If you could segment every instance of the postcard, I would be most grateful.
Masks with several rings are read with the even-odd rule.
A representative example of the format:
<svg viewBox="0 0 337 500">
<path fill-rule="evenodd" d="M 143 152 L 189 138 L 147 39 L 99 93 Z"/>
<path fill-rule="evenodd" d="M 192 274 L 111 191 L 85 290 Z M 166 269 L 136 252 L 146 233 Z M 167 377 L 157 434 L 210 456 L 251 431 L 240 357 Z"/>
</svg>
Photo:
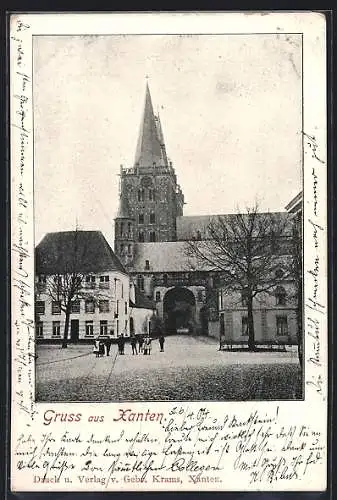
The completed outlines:
<svg viewBox="0 0 337 500">
<path fill-rule="evenodd" d="M 327 406 L 328 388 L 326 24 L 324 14 L 309 12 L 202 13 L 198 12 L 13 14 L 10 21 L 11 239 L 11 370 L 11 490 L 16 491 L 325 491 L 327 484 Z"/>
</svg>

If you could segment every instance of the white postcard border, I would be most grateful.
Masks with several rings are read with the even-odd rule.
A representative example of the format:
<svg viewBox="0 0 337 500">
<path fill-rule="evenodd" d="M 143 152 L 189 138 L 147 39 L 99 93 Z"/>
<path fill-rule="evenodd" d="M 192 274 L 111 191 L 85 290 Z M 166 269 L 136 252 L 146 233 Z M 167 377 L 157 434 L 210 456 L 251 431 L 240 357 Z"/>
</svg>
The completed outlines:
<svg viewBox="0 0 337 500">
<path fill-rule="evenodd" d="M 110 491 L 245 490 L 321 490 L 326 488 L 327 460 L 327 347 L 327 265 L 326 64 L 325 20 L 324 15 L 304 12 L 259 14 L 229 13 L 59 14 L 16 14 L 11 17 L 10 71 L 11 143 L 12 297 L 12 333 L 11 486 L 14 491 Z M 34 145 L 32 71 L 32 36 L 47 34 L 130 34 L 149 33 L 303 33 L 304 113 L 303 117 L 304 203 L 304 252 L 305 400 L 276 402 L 138 403 L 101 403 L 47 404 L 34 402 L 34 245 L 34 174 L 33 167 Z M 159 475 L 177 478 L 177 481 L 150 481 L 151 470 L 144 481 L 125 481 L 123 471 L 117 473 L 115 483 L 112 472 L 101 472 L 108 462 L 102 456 L 94 457 L 92 476 L 111 477 L 107 485 L 97 481 L 81 482 L 80 458 L 71 469 L 69 456 L 78 446 L 75 440 L 77 433 L 86 441 L 93 432 L 98 438 L 109 432 L 116 441 L 122 432 L 130 433 L 130 439 L 138 433 L 149 433 L 156 441 L 149 445 L 144 442 L 138 445 L 162 454 L 163 428 L 172 418 L 177 426 L 180 422 L 179 408 L 186 419 L 190 413 L 202 419 L 204 411 L 218 422 L 235 417 L 243 425 L 253 414 L 260 422 L 265 433 L 271 425 L 274 433 L 297 431 L 296 442 L 305 442 L 305 450 L 297 454 L 291 449 L 280 450 L 275 437 L 270 440 L 271 446 L 275 446 L 276 464 L 284 459 L 290 476 L 292 456 L 301 456 L 302 462 L 292 477 L 275 480 L 259 466 L 254 468 L 242 443 L 222 449 L 202 463 L 212 466 L 221 461 L 222 471 L 206 473 L 215 481 L 193 483 L 189 477 L 199 472 L 178 468 L 169 475 L 161 470 Z M 34 480 L 45 472 L 56 478 L 60 468 L 52 473 L 41 449 L 56 446 L 63 449 L 68 467 L 61 471 L 62 481 L 48 483 Z M 64 424 L 58 422 L 47 425 L 44 416 L 46 411 L 77 415 L 81 414 L 80 422 Z M 144 414 L 144 420 L 140 422 L 124 421 L 122 409 Z M 150 423 L 145 420 L 146 413 L 166 416 L 166 424 L 153 419 Z M 104 416 L 105 423 L 88 424 L 89 416 Z M 65 430 L 70 434 L 62 441 Z M 118 441 L 120 450 L 127 449 Z"/>
</svg>

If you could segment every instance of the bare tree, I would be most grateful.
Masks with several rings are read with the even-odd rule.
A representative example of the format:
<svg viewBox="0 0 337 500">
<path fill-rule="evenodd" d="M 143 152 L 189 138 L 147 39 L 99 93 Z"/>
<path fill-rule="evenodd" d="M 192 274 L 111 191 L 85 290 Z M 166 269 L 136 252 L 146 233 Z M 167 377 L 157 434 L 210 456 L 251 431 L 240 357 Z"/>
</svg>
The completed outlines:
<svg viewBox="0 0 337 500">
<path fill-rule="evenodd" d="M 49 279 L 47 283 L 47 293 L 51 300 L 59 304 L 60 309 L 65 315 L 65 321 L 63 335 L 62 348 L 67 348 L 70 317 L 72 310 L 73 301 L 77 299 L 91 300 L 96 306 L 98 301 L 103 298 L 107 298 L 103 293 L 84 289 L 84 283 L 85 277 L 88 273 L 85 269 L 89 257 L 87 246 L 83 238 L 79 242 L 79 233 L 76 228 L 70 241 L 70 246 L 67 246 L 66 251 L 67 255 L 64 255 L 65 250 L 62 246 L 56 249 L 56 263 L 55 268 L 57 271 Z"/>
<path fill-rule="evenodd" d="M 248 350 L 255 350 L 255 338 L 253 312 L 253 299 L 262 293 L 275 294 L 275 287 L 288 277 L 284 274 L 280 276 L 278 272 L 282 267 L 282 261 L 288 252 L 288 233 L 289 223 L 286 214 L 260 213 L 257 203 L 253 208 L 247 208 L 245 213 L 214 217 L 209 224 L 207 238 L 201 241 L 195 240 L 187 242 L 187 255 L 197 261 L 199 266 L 215 272 L 218 276 L 218 284 L 221 288 L 230 293 L 241 293 L 247 308 L 248 336 Z"/>
</svg>

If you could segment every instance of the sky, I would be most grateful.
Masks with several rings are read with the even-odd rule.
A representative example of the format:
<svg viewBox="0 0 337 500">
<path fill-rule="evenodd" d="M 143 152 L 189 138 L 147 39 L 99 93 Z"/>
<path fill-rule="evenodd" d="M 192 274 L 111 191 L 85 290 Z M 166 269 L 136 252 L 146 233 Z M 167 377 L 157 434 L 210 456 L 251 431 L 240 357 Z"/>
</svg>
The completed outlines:
<svg viewBox="0 0 337 500">
<path fill-rule="evenodd" d="M 146 80 L 149 84 L 154 110 L 160 114 L 168 156 L 172 162 L 185 197 L 184 215 L 201 215 L 230 213 L 254 204 L 257 199 L 262 210 L 279 211 L 301 190 L 302 127 L 301 78 L 301 35 L 274 34 L 260 35 L 133 35 L 73 36 L 39 36 L 33 38 L 34 146 L 35 212 L 35 239 L 36 245 L 47 232 L 80 229 L 101 231 L 113 247 L 113 220 L 118 208 L 118 175 L 121 165 L 132 168 L 144 104 Z"/>
</svg>

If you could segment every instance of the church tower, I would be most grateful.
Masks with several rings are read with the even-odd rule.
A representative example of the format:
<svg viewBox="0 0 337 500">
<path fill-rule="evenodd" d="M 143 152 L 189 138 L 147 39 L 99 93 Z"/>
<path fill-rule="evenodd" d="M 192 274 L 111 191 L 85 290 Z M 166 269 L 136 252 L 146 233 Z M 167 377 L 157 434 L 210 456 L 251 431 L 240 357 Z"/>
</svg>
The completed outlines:
<svg viewBox="0 0 337 500">
<path fill-rule="evenodd" d="M 178 183 L 172 163 L 167 156 L 163 132 L 159 116 L 155 116 L 148 83 L 146 89 L 144 109 L 140 127 L 134 163 L 131 168 L 121 168 L 120 177 L 120 206 L 118 215 L 115 221 L 115 250 L 118 256 L 124 261 L 121 252 L 130 248 L 133 254 L 133 242 L 138 243 L 172 241 L 176 241 L 176 217 L 183 215 L 184 196 Z M 125 238 L 124 227 L 132 227 L 132 238 Z M 132 262 L 132 255 L 128 261 Z"/>
<path fill-rule="evenodd" d="M 134 255 L 134 221 L 130 214 L 127 197 L 120 195 L 119 209 L 115 221 L 115 233 L 114 237 L 115 243 L 115 252 L 118 256 L 125 267 L 128 268 L 133 265 Z"/>
</svg>

